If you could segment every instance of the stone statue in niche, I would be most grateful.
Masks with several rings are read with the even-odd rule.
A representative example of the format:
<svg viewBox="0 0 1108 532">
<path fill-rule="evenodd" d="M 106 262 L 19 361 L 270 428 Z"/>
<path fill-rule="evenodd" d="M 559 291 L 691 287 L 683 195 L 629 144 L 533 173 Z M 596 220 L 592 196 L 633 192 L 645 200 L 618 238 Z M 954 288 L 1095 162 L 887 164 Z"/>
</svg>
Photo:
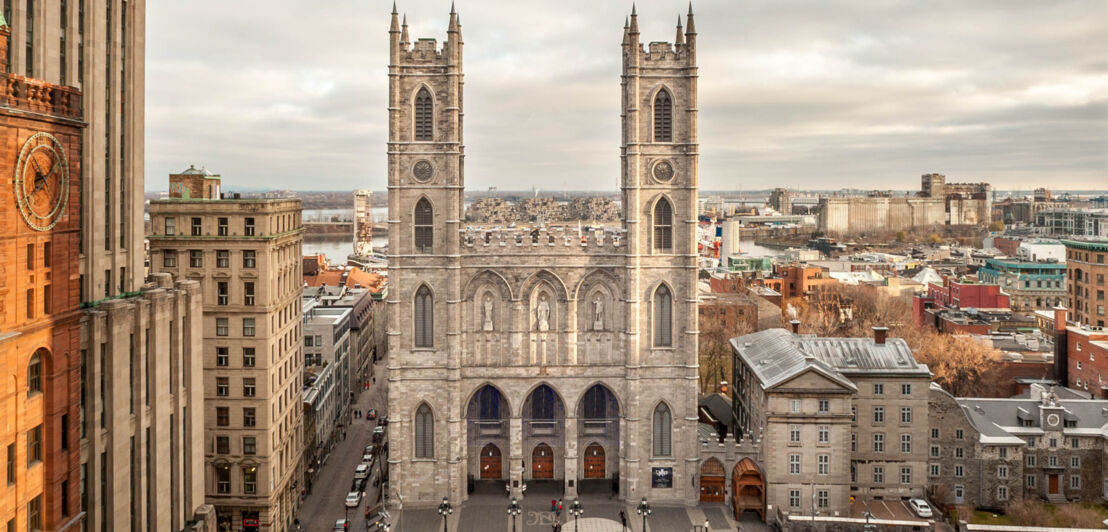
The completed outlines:
<svg viewBox="0 0 1108 532">
<path fill-rule="evenodd" d="M 596 331 L 600 331 L 604 330 L 604 325 L 603 321 L 604 311 L 603 301 L 599 295 L 597 295 L 592 302 L 594 319 L 592 328 Z"/>
<path fill-rule="evenodd" d="M 491 297 L 486 294 L 483 301 L 483 322 L 482 331 L 493 331 L 493 305 Z"/>
<path fill-rule="evenodd" d="M 549 322 L 550 308 L 547 296 L 544 292 L 540 297 L 537 305 L 536 312 L 537 329 L 540 331 L 545 332 L 549 330 Z"/>
</svg>

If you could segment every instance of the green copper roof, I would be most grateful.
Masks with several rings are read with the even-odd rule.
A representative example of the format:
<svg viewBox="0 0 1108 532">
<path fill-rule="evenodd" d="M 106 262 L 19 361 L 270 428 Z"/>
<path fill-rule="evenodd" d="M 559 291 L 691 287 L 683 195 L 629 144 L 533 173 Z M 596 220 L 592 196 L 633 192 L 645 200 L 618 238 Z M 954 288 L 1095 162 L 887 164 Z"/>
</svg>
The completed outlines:
<svg viewBox="0 0 1108 532">
<path fill-rule="evenodd" d="M 1090 241 L 1068 240 L 1064 239 L 1060 241 L 1068 248 L 1074 248 L 1095 251 L 1108 251 L 1108 240 L 1094 241 Z"/>
</svg>

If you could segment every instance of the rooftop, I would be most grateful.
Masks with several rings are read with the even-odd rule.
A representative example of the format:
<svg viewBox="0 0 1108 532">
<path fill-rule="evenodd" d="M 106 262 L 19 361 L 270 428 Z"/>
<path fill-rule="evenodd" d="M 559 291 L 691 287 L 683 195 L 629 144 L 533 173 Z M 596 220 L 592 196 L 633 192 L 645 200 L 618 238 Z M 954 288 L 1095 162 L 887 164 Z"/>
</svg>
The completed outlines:
<svg viewBox="0 0 1108 532">
<path fill-rule="evenodd" d="M 847 376 L 879 375 L 930 376 L 930 371 L 926 366 L 916 362 L 906 342 L 899 338 L 889 338 L 883 343 L 877 343 L 873 338 L 831 338 L 797 335 L 783 329 L 770 329 L 731 339 L 731 344 L 734 351 L 754 373 L 765 389 L 773 388 L 809 370 L 816 371 L 852 390 L 857 389 Z"/>
</svg>

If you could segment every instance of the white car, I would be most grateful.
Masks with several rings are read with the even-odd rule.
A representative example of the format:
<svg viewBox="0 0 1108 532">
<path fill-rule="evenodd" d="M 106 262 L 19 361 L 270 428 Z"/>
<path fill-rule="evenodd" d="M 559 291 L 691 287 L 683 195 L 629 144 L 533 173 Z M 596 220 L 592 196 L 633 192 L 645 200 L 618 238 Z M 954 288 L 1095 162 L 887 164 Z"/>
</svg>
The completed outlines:
<svg viewBox="0 0 1108 532">
<path fill-rule="evenodd" d="M 356 479 L 368 478 L 369 474 L 369 464 L 361 464 L 356 467 L 354 477 Z"/>
<path fill-rule="evenodd" d="M 346 497 L 345 502 L 346 507 L 350 508 L 354 508 L 358 507 L 361 501 L 361 492 L 357 491 L 353 491 L 348 493 Z"/>
<path fill-rule="evenodd" d="M 928 518 L 932 517 L 933 513 L 931 508 L 925 500 L 917 498 L 909 500 L 909 505 L 916 515 L 922 518 Z"/>
<path fill-rule="evenodd" d="M 372 463 L 374 459 L 374 455 L 371 453 L 367 453 L 362 456 L 361 463 L 366 464 L 370 464 Z"/>
</svg>

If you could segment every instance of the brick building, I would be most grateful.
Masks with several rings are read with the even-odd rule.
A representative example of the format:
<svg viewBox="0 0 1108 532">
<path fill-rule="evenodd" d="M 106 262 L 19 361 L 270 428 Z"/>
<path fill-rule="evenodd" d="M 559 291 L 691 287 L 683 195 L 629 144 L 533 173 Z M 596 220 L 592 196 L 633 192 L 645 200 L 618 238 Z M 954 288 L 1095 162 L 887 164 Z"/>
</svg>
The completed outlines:
<svg viewBox="0 0 1108 532">
<path fill-rule="evenodd" d="M 1095 241 L 1087 240 L 1063 240 L 1066 250 L 1066 299 L 1073 321 L 1084 325 L 1105 328 L 1106 315 L 1108 284 L 1108 240 Z"/>
</svg>

